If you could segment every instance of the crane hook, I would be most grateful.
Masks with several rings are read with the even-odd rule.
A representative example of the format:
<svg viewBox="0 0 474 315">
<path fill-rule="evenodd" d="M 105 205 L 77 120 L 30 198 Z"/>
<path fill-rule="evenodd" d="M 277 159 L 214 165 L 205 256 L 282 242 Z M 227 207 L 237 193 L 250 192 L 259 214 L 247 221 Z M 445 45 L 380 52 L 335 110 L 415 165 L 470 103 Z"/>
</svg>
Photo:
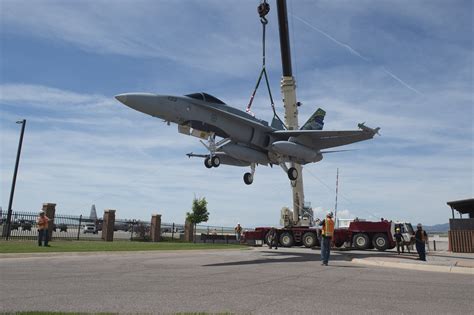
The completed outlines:
<svg viewBox="0 0 474 315">
<path fill-rule="evenodd" d="M 267 24 L 268 22 L 267 18 L 266 20 L 266 15 L 269 13 L 270 9 L 270 5 L 264 0 L 265 1 L 261 2 L 257 9 L 259 14 L 261 23 L 263 24 Z"/>
</svg>

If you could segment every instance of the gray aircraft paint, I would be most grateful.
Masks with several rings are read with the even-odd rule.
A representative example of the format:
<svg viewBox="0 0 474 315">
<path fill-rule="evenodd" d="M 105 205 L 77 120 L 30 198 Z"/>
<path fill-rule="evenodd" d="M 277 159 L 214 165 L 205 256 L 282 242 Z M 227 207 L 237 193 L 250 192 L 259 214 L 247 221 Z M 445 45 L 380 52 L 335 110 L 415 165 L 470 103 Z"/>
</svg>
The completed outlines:
<svg viewBox="0 0 474 315">
<path fill-rule="evenodd" d="M 322 160 L 324 152 L 320 150 L 367 140 L 373 138 L 380 128 L 371 129 L 363 124 L 358 125 L 360 130 L 338 131 L 323 131 L 322 129 L 325 112 L 321 109 L 315 112 L 304 126 L 304 130 L 280 130 L 269 126 L 267 122 L 256 118 L 245 112 L 227 105 L 209 94 L 203 93 L 198 93 L 185 96 L 171 96 L 146 93 L 128 93 L 117 95 L 116 99 L 131 108 L 149 115 L 180 125 L 179 132 L 186 133 L 192 129 L 214 134 L 228 141 L 214 149 L 210 149 L 210 154 L 188 154 L 189 157 L 194 156 L 206 158 L 219 157 L 220 163 L 237 166 L 247 166 L 252 165 L 252 177 L 255 164 L 280 164 L 285 170 L 287 162 L 295 162 L 301 164 L 314 163 Z M 211 148 L 211 139 L 207 148 Z"/>
</svg>

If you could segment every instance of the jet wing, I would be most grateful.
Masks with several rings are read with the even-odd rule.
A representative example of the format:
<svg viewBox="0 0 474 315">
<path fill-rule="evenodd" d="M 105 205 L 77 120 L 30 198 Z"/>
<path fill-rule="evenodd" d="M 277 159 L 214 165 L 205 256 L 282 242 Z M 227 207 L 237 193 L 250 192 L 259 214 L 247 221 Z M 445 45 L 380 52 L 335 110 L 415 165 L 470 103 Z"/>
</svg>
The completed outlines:
<svg viewBox="0 0 474 315">
<path fill-rule="evenodd" d="M 362 124 L 358 124 L 361 130 L 335 131 L 309 130 L 282 130 L 274 131 L 271 135 L 280 140 L 284 140 L 302 144 L 315 150 L 319 150 L 329 148 L 336 147 L 366 140 L 373 138 L 380 128 L 371 129 Z"/>
<path fill-rule="evenodd" d="M 262 130 L 266 132 L 270 132 L 274 130 L 274 129 L 257 119 L 252 117 L 246 113 L 242 112 L 239 110 L 229 106 L 225 105 L 229 109 L 223 109 L 213 105 L 216 104 L 206 104 L 199 102 L 192 102 L 192 104 L 197 106 L 201 108 L 204 108 L 212 112 L 215 112 L 219 114 L 227 117 L 237 121 L 241 121 L 243 123 Z"/>
</svg>

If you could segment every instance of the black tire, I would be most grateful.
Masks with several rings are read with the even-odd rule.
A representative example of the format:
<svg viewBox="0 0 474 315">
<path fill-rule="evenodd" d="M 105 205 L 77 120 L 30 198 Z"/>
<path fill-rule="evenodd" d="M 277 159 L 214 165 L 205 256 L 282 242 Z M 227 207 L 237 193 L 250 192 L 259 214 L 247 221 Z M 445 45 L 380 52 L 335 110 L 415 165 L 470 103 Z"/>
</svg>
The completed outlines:
<svg viewBox="0 0 474 315">
<path fill-rule="evenodd" d="M 250 173 L 245 173 L 243 178 L 246 185 L 249 185 L 253 183 L 253 175 Z"/>
<path fill-rule="evenodd" d="M 264 244 L 268 245 L 269 243 L 269 233 L 268 231 L 265 235 L 263 240 Z"/>
<path fill-rule="evenodd" d="M 379 233 L 380 234 L 376 234 L 373 238 L 373 245 L 377 250 L 381 251 L 385 251 L 389 246 L 388 238 L 385 234 Z"/>
<path fill-rule="evenodd" d="M 296 168 L 292 167 L 288 170 L 288 178 L 291 180 L 296 180 L 298 177 L 298 172 Z"/>
<path fill-rule="evenodd" d="M 212 168 L 212 162 L 210 158 L 209 157 L 204 160 L 204 164 L 206 168 Z"/>
<path fill-rule="evenodd" d="M 336 248 L 339 248 L 343 246 L 344 244 L 344 242 L 342 241 L 336 241 L 335 244 L 334 244 Z"/>
<path fill-rule="evenodd" d="M 291 232 L 285 231 L 287 232 L 283 232 L 280 236 L 279 241 L 282 247 L 290 247 L 294 245 L 294 238 Z"/>
<path fill-rule="evenodd" d="M 211 162 L 212 166 L 216 168 L 219 167 L 221 162 L 219 157 L 218 156 L 214 156 L 213 158 L 212 156 Z"/>
<path fill-rule="evenodd" d="M 353 239 L 354 247 L 357 249 L 364 250 L 369 248 L 370 244 L 370 240 L 367 234 L 363 233 L 359 233 L 355 235 L 354 235 Z"/>
<path fill-rule="evenodd" d="M 270 239 L 270 232 L 271 231 L 267 232 L 264 238 L 264 242 L 266 245 L 270 245 L 271 240 Z"/>
<path fill-rule="evenodd" d="M 304 247 L 311 248 L 315 246 L 317 241 L 317 237 L 315 233 L 311 232 L 308 232 L 304 233 L 302 239 Z"/>
</svg>

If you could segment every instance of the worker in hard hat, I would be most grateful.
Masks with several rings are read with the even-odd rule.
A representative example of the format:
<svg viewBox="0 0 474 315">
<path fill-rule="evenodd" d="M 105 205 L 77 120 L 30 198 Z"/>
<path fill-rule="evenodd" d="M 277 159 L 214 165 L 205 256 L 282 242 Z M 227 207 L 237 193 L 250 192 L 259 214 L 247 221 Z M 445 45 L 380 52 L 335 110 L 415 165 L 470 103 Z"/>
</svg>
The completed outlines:
<svg viewBox="0 0 474 315">
<path fill-rule="evenodd" d="M 49 219 L 45 214 L 45 212 L 41 210 L 37 219 L 38 235 L 38 246 L 42 246 L 44 242 L 44 246 L 49 247 L 48 242 L 48 237 L 49 237 L 48 233 L 48 229 Z"/>
<path fill-rule="evenodd" d="M 277 231 L 275 227 L 271 227 L 270 231 L 268 232 L 267 239 L 267 244 L 270 250 L 273 246 L 277 251 L 278 247 L 278 235 Z"/>
<path fill-rule="evenodd" d="M 237 242 L 241 243 L 240 242 L 241 238 L 242 228 L 240 224 L 241 223 L 237 223 L 237 225 L 234 229 L 236 237 Z"/>
<path fill-rule="evenodd" d="M 402 253 L 404 253 L 404 239 L 400 229 L 400 227 L 396 227 L 394 236 L 396 241 L 397 251 L 398 255 L 400 255 Z M 401 247 L 401 251 L 400 253 L 400 249 Z"/>
<path fill-rule="evenodd" d="M 322 226 L 321 237 L 321 259 L 322 265 L 327 266 L 328 266 L 328 263 L 330 255 L 330 251 L 332 239 L 334 235 L 334 229 L 333 212 L 328 212 L 325 219 L 321 221 L 320 226 Z"/>
<path fill-rule="evenodd" d="M 420 222 L 417 226 L 417 230 L 415 233 L 415 241 L 416 249 L 418 253 L 419 257 L 420 260 L 425 261 L 426 261 L 426 252 L 425 245 L 428 241 L 428 237 L 427 233 L 423 229 L 421 224 Z"/>
</svg>

